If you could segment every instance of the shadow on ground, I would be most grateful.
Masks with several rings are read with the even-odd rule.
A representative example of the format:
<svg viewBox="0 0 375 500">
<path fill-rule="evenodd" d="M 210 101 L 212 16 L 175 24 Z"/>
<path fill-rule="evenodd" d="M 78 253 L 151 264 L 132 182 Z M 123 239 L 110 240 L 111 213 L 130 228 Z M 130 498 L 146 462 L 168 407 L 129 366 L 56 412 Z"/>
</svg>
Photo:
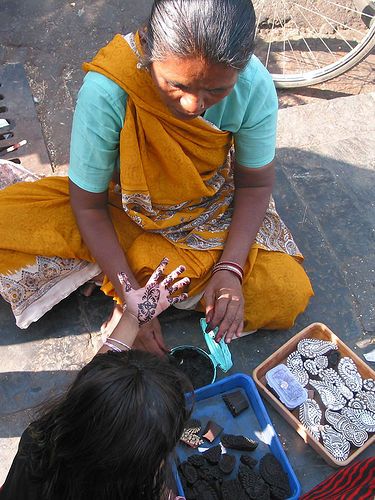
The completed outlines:
<svg viewBox="0 0 375 500">
<path fill-rule="evenodd" d="M 373 230 L 374 211 L 373 200 L 374 171 L 366 168 L 359 155 L 358 166 L 341 160 L 339 155 L 323 155 L 302 149 L 282 147 L 278 151 L 278 179 L 275 198 L 280 213 L 291 229 L 305 258 L 305 267 L 314 287 L 315 295 L 305 313 L 300 316 L 293 328 L 287 331 L 260 331 L 230 344 L 234 365 L 229 373 L 240 372 L 251 374 L 254 368 L 300 330 L 314 321 L 325 323 L 346 343 L 361 355 L 355 343 L 365 335 L 370 335 L 374 324 L 373 286 L 374 262 Z M 113 301 L 99 293 L 88 299 L 76 292 L 62 302 L 26 331 L 19 330 L 15 325 L 8 304 L 0 301 L 0 355 L 2 371 L 0 378 L 0 440 L 4 437 L 5 451 L 9 464 L 15 445 L 12 439 L 5 439 L 18 436 L 32 418 L 34 407 L 56 395 L 71 382 L 77 370 L 94 355 L 100 344 L 100 325 L 110 312 Z M 297 475 L 306 491 L 333 471 L 312 449 L 304 444 L 295 432 L 268 406 L 270 414 Z M 199 325 L 200 313 L 171 309 L 162 315 L 161 320 L 167 343 L 171 346 L 193 344 L 205 348 Z M 225 375 L 219 371 L 219 379 Z"/>
</svg>

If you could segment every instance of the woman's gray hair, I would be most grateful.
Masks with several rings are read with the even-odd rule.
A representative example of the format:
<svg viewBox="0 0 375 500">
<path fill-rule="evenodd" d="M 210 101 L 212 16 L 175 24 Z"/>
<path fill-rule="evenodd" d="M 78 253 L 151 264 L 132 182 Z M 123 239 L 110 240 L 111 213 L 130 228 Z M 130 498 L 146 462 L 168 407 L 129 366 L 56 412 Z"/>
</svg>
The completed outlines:
<svg viewBox="0 0 375 500">
<path fill-rule="evenodd" d="M 142 34 L 142 39 L 145 53 L 142 62 L 142 66 L 148 66 L 151 62 L 164 60 L 169 54 L 180 58 L 195 57 L 200 57 L 212 63 L 225 65 L 240 70 L 244 69 L 250 59 L 254 47 L 255 25 L 255 13 L 251 0 L 154 0 L 150 17 Z"/>
</svg>

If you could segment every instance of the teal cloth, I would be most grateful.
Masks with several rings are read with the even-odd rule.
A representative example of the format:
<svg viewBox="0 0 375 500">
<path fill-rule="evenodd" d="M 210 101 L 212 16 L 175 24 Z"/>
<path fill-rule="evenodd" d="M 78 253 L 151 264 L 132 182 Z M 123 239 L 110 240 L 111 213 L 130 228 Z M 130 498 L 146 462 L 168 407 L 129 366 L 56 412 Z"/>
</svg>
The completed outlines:
<svg viewBox="0 0 375 500">
<path fill-rule="evenodd" d="M 69 178 L 79 187 L 89 192 L 98 193 L 106 190 L 115 170 L 119 168 L 119 136 L 125 120 L 127 94 L 115 82 L 96 72 L 88 72 L 79 93 L 73 120 L 70 155 Z M 278 103 L 275 89 L 271 76 L 256 56 L 252 56 L 248 65 L 240 74 L 237 82 L 232 92 L 220 102 L 205 111 L 204 118 L 223 131 L 229 131 L 233 133 L 236 160 L 241 165 L 253 168 L 264 166 L 273 160 L 275 153 L 277 113 Z"/>
</svg>

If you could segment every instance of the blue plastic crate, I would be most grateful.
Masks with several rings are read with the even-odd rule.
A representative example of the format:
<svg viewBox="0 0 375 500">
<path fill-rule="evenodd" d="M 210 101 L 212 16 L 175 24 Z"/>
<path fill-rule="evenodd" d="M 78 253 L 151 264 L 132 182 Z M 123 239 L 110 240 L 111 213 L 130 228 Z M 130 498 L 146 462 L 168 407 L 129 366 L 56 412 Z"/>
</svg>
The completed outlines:
<svg viewBox="0 0 375 500">
<path fill-rule="evenodd" d="M 204 426 L 210 418 L 225 428 L 223 432 L 231 434 L 241 434 L 258 441 L 260 445 L 250 455 L 258 460 L 266 453 L 271 452 L 278 459 L 288 476 L 291 492 L 290 500 L 297 500 L 301 493 L 301 486 L 291 466 L 274 429 L 263 402 L 251 377 L 244 374 L 235 374 L 209 385 L 196 390 L 194 409 L 192 417 L 200 420 Z M 222 394 L 236 390 L 243 390 L 250 403 L 250 408 L 234 418 L 223 401 Z M 179 444 L 176 450 L 179 461 L 183 463 L 191 454 L 196 454 L 198 450 L 191 449 L 185 445 Z M 179 495 L 185 495 L 176 469 L 176 481 Z M 220 436 L 213 442 L 201 446 L 207 448 L 214 446 L 220 442 Z M 230 449 L 230 453 L 236 455 L 237 463 L 242 452 Z M 235 470 L 228 478 L 234 478 L 236 474 Z"/>
</svg>

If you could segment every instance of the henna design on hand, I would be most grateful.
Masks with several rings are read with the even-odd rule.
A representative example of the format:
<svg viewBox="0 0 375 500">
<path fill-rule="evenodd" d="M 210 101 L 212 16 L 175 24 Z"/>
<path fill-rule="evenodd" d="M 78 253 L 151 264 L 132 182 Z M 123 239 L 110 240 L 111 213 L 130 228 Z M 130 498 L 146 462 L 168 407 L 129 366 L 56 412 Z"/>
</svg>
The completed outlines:
<svg viewBox="0 0 375 500">
<path fill-rule="evenodd" d="M 177 291 L 178 290 L 190 284 L 190 279 L 186 277 L 184 278 L 170 286 L 167 286 L 165 287 L 169 293 L 171 295 Z"/>
<path fill-rule="evenodd" d="M 184 301 L 188 297 L 187 293 L 183 293 L 176 297 L 171 297 L 171 295 L 190 283 L 190 279 L 186 277 L 174 282 L 185 271 L 185 267 L 181 265 L 169 274 L 162 280 L 164 271 L 169 261 L 168 258 L 164 258 L 152 274 L 145 287 L 135 290 L 132 286 L 126 273 L 122 272 L 118 274 L 118 278 L 123 290 L 125 302 L 124 306 L 124 310 L 128 310 L 129 314 L 136 316 L 140 326 L 144 325 L 152 320 L 170 305 Z"/>
<path fill-rule="evenodd" d="M 140 326 L 152 320 L 155 315 L 156 310 L 160 297 L 160 290 L 155 284 L 151 284 L 146 287 L 144 295 L 142 297 L 142 301 L 138 305 L 138 319 Z"/>
<path fill-rule="evenodd" d="M 169 285 L 176 279 L 177 279 L 180 274 L 185 271 L 185 266 L 180 265 L 178 268 L 177 268 L 171 273 L 161 282 L 161 286 L 163 286 L 168 289 Z"/>
<path fill-rule="evenodd" d="M 147 285 L 158 285 L 160 277 L 162 276 L 165 269 L 169 261 L 168 257 L 164 257 L 161 261 L 160 263 L 152 274 L 150 278 L 147 283 Z"/>
<path fill-rule="evenodd" d="M 120 272 L 119 274 L 118 272 L 118 277 L 119 281 L 122 286 L 124 290 L 124 292 L 129 292 L 133 289 L 126 273 L 122 272 Z"/>
<path fill-rule="evenodd" d="M 173 278 L 170 276 L 168 276 L 168 277 L 164 279 L 162 283 L 165 287 L 166 288 L 168 289 L 169 285 L 173 282 Z"/>
<path fill-rule="evenodd" d="M 151 280 L 153 283 L 157 283 L 162 275 L 166 266 L 168 265 L 169 259 L 166 257 L 164 257 L 157 268 L 154 272 L 151 278 Z"/>
<path fill-rule="evenodd" d="M 188 297 L 188 295 L 187 293 L 183 293 L 177 297 L 168 297 L 167 299 L 168 301 L 171 305 L 185 301 Z"/>
</svg>

